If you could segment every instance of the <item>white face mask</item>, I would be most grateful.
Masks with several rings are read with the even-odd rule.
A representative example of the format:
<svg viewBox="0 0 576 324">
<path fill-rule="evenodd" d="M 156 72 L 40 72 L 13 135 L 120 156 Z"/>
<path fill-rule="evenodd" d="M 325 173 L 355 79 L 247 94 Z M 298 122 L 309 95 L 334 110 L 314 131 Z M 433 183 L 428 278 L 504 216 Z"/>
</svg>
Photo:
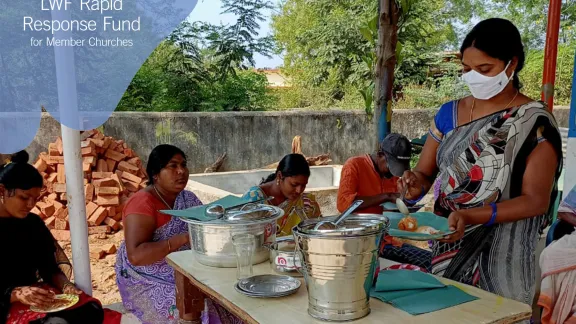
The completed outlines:
<svg viewBox="0 0 576 324">
<path fill-rule="evenodd" d="M 477 99 L 484 100 L 488 100 L 499 94 L 508 84 L 514 75 L 514 71 L 509 78 L 505 73 L 511 62 L 509 62 L 503 71 L 497 75 L 492 77 L 486 76 L 474 70 L 472 70 L 462 75 L 463 82 L 466 82 L 473 96 Z"/>
</svg>

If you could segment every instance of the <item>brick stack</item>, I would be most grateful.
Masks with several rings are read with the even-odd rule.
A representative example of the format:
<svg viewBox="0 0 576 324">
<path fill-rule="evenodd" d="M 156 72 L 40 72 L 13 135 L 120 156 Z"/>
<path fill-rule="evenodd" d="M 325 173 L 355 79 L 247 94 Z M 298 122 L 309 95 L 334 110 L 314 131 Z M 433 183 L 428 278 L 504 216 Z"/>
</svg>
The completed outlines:
<svg viewBox="0 0 576 324">
<path fill-rule="evenodd" d="M 146 186 L 146 173 L 142 166 L 140 158 L 121 140 L 115 140 L 96 130 L 82 132 L 81 147 L 84 176 L 84 191 L 86 202 L 86 212 L 89 234 L 111 233 L 122 229 L 121 215 L 122 210 L 127 200 L 136 192 Z M 40 200 L 32 211 L 42 217 L 56 239 L 60 241 L 70 241 L 66 189 L 66 180 L 64 164 L 62 140 L 58 138 L 56 142 L 49 144 L 49 153 L 41 153 L 38 159 L 34 165 L 44 178 L 45 183 Z"/>
</svg>

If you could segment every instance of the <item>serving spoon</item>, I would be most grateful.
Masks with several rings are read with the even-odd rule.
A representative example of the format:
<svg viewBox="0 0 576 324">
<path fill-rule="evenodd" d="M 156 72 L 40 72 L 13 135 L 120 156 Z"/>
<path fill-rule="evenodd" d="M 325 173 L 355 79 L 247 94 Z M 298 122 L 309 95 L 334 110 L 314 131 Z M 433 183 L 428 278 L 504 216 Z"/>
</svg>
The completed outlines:
<svg viewBox="0 0 576 324">
<path fill-rule="evenodd" d="M 345 219 L 355 210 L 363 203 L 363 200 L 357 200 L 352 203 L 352 204 L 348 209 L 337 218 L 334 222 L 330 221 L 322 221 L 316 224 L 314 228 L 314 230 L 322 229 L 323 230 L 329 230 L 338 228 L 340 223 Z"/>
</svg>

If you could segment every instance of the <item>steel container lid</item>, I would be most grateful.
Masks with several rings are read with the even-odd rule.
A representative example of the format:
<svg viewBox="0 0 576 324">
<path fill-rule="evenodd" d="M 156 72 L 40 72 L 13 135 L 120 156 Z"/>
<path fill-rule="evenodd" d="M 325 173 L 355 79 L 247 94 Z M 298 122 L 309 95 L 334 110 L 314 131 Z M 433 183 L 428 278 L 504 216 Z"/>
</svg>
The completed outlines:
<svg viewBox="0 0 576 324">
<path fill-rule="evenodd" d="M 246 225 L 252 225 L 272 222 L 277 220 L 284 215 L 284 211 L 276 206 L 261 204 L 254 204 L 243 210 L 235 210 L 227 211 L 225 215 L 222 218 L 209 221 L 198 221 L 200 220 L 181 218 L 181 219 L 188 223 L 198 225 L 231 225 L 235 226 Z"/>
<path fill-rule="evenodd" d="M 314 230 L 315 225 L 322 221 L 334 221 L 338 216 L 320 217 L 303 221 L 293 228 L 293 232 L 299 235 L 301 234 L 315 236 L 342 236 L 347 237 L 360 236 L 374 234 L 381 232 L 387 232 L 389 227 L 389 220 L 387 217 L 380 214 L 352 214 L 345 219 L 337 229 L 320 229 Z"/>
</svg>

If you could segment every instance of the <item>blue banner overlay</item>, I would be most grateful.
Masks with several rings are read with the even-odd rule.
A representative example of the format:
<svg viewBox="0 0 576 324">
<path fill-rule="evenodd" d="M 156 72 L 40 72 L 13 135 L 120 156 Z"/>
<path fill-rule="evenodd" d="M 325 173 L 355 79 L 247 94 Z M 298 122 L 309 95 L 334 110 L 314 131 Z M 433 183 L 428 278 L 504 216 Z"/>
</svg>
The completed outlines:
<svg viewBox="0 0 576 324">
<path fill-rule="evenodd" d="M 100 126 L 110 117 L 135 74 L 157 45 L 177 27 L 194 9 L 198 0 L 0 0 L 0 153 L 12 153 L 27 147 L 34 138 L 40 125 L 42 107 L 62 124 L 77 130 L 88 130 Z"/>
</svg>

